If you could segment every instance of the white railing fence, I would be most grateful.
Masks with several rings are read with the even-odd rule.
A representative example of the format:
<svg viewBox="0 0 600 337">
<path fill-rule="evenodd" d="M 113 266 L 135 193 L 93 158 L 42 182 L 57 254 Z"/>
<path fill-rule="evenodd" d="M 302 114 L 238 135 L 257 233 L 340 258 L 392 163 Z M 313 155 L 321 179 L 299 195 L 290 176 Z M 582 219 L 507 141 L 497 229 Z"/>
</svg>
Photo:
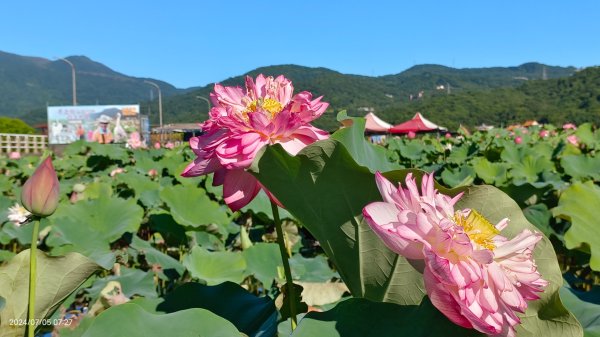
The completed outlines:
<svg viewBox="0 0 600 337">
<path fill-rule="evenodd" d="M 0 133 L 0 154 L 9 154 L 12 152 L 18 152 L 22 154 L 31 154 L 42 153 L 48 146 L 48 137 L 44 135 L 12 134 Z"/>
</svg>

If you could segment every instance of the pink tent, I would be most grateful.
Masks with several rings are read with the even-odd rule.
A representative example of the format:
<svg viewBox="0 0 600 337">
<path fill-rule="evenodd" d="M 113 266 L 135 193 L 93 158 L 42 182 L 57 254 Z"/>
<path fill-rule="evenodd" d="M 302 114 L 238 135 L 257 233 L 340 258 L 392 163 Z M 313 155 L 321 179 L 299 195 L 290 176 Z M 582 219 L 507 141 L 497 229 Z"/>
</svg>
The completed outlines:
<svg viewBox="0 0 600 337">
<path fill-rule="evenodd" d="M 414 117 L 410 120 L 400 124 L 394 126 L 389 129 L 389 133 L 398 133 L 421 132 L 434 131 L 438 130 L 443 131 L 448 130 L 444 127 L 439 126 L 423 117 L 420 113 L 416 113 Z"/>
<path fill-rule="evenodd" d="M 369 113 L 365 116 L 366 122 L 366 126 L 365 131 L 368 132 L 388 132 L 392 125 L 382 120 L 373 113 Z"/>
</svg>

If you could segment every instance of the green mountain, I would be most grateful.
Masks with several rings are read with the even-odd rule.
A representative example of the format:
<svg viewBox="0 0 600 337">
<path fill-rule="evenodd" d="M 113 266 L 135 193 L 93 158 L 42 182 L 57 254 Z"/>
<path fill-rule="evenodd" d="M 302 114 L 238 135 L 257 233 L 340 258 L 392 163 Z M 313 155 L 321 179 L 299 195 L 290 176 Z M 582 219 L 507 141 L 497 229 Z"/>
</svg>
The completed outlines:
<svg viewBox="0 0 600 337">
<path fill-rule="evenodd" d="M 501 67 L 458 69 L 437 65 L 417 65 L 398 74 L 375 77 L 344 74 L 325 68 L 313 68 L 294 65 L 281 65 L 258 68 L 245 74 L 220 81 L 225 85 L 243 85 L 245 75 L 254 76 L 260 73 L 275 76 L 283 74 L 294 82 L 295 92 L 307 90 L 318 96 L 323 95 L 330 106 L 326 114 L 314 124 L 331 131 L 337 127 L 336 112 L 346 109 L 350 115 L 361 116 L 372 110 L 389 123 L 397 123 L 406 120 L 419 111 L 435 122 L 453 129 L 460 124 L 471 126 L 482 123 L 498 125 L 526 119 L 546 119 L 552 122 L 594 120 L 596 110 L 594 70 L 585 70 L 574 75 L 575 67 L 557 67 L 534 63 L 527 63 L 516 67 Z M 44 123 L 46 119 L 46 105 L 69 105 L 71 101 L 71 73 L 68 64 L 60 60 L 52 61 L 43 58 L 27 57 L 0 52 L 0 115 L 18 117 L 31 124 Z M 77 71 L 77 96 L 79 104 L 140 103 L 142 112 L 150 116 L 152 124 L 158 124 L 158 100 L 148 101 L 151 88 L 142 78 L 129 77 L 83 56 L 72 56 L 67 59 L 74 63 Z M 207 118 L 208 103 L 197 97 L 208 98 L 214 85 L 179 90 L 166 82 L 152 80 L 160 85 L 163 93 L 163 123 L 200 122 Z"/>
<path fill-rule="evenodd" d="M 433 121 L 454 130 L 461 124 L 468 126 L 484 124 L 499 126 L 522 122 L 526 120 L 534 120 L 557 124 L 568 122 L 580 123 L 591 122 L 600 126 L 600 67 L 590 67 L 577 72 L 570 77 L 554 79 L 527 81 L 516 87 L 511 87 L 482 90 L 467 90 L 437 95 L 425 99 L 408 102 L 402 102 L 382 110 L 378 113 L 382 118 L 393 121 L 405 120 L 413 116 L 416 111 L 420 111 Z"/>
<path fill-rule="evenodd" d="M 470 91 L 484 91 L 497 88 L 512 88 L 517 87 L 530 80 L 544 78 L 560 78 L 572 75 L 577 70 L 573 67 L 558 67 L 548 66 L 537 63 L 528 63 L 517 67 L 508 67 L 457 69 L 436 65 L 421 65 L 413 67 L 399 74 L 376 77 L 343 74 L 326 68 L 312 68 L 293 65 L 284 65 L 259 68 L 245 74 L 222 81 L 224 85 L 243 85 L 245 75 L 254 76 L 261 73 L 274 76 L 283 74 L 294 82 L 295 92 L 303 90 L 311 91 L 315 96 L 324 95 L 324 100 L 331 104 L 328 112 L 315 123 L 319 126 L 328 129 L 336 129 L 335 112 L 346 109 L 352 115 L 363 115 L 372 109 L 381 117 L 391 122 L 403 121 L 402 109 L 409 108 L 413 103 L 424 102 L 435 97 L 446 97 L 449 84 L 451 94 Z M 207 118 L 207 103 L 195 97 L 200 96 L 208 98 L 213 85 L 209 85 L 168 99 L 164 103 L 165 122 L 186 121 L 201 121 Z M 419 100 L 419 92 L 424 94 Z M 466 119 L 463 124 L 471 124 Z M 413 100 L 409 100 L 412 94 Z"/>
<path fill-rule="evenodd" d="M 71 68 L 66 62 L 59 60 L 52 61 L 44 58 L 21 56 L 0 51 L 0 116 L 18 116 L 25 119 L 29 122 L 45 122 L 45 106 L 50 105 L 72 105 L 72 89 Z M 84 56 L 72 56 L 67 58 L 76 68 L 77 100 L 79 105 L 112 104 L 116 102 L 124 104 L 134 104 L 148 100 L 151 87 L 142 81 L 150 80 L 159 84 L 163 95 L 168 96 L 185 92 L 165 82 L 152 79 L 130 77 L 117 72 Z"/>
</svg>

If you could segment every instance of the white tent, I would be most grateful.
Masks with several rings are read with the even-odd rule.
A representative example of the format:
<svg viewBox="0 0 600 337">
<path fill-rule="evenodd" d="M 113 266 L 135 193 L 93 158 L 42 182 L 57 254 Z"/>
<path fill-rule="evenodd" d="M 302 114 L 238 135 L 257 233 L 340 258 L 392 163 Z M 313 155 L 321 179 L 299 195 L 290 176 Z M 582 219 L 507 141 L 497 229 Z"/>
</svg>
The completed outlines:
<svg viewBox="0 0 600 337">
<path fill-rule="evenodd" d="M 388 132 L 392 125 L 382 120 L 377 116 L 374 113 L 370 112 L 365 116 L 366 122 L 366 126 L 365 131 L 370 132 Z"/>
</svg>

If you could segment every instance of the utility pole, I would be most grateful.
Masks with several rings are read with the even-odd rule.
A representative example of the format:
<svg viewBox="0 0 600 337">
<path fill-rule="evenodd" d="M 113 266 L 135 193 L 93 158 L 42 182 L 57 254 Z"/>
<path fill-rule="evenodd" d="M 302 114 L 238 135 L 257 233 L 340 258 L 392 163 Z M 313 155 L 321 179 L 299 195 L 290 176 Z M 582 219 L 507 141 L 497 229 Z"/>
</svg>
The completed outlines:
<svg viewBox="0 0 600 337">
<path fill-rule="evenodd" d="M 159 108 L 159 125 L 161 129 L 163 126 L 162 106 L 162 98 L 161 91 L 160 87 L 156 83 L 146 80 L 144 80 L 144 83 L 150 84 L 156 88 L 158 92 Z"/>
<path fill-rule="evenodd" d="M 76 106 L 77 104 L 76 91 L 76 72 L 74 64 L 68 60 L 64 58 L 58 58 L 58 59 L 63 61 L 70 65 L 71 66 L 72 74 L 72 101 L 73 106 Z"/>
</svg>

